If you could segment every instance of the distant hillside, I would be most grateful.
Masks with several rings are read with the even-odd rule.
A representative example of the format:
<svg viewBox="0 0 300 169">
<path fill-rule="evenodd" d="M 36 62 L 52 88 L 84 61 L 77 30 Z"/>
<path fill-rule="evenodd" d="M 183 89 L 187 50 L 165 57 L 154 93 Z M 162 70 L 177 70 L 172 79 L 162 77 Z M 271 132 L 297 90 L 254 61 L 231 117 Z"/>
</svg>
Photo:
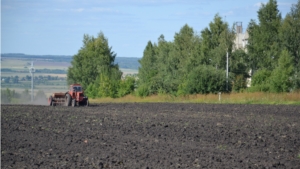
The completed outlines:
<svg viewBox="0 0 300 169">
<path fill-rule="evenodd" d="M 140 66 L 139 61 L 138 63 L 139 58 L 129 57 L 116 57 L 115 62 L 116 63 L 118 64 L 120 68 L 129 69 L 138 70 L 139 66 Z"/>
<path fill-rule="evenodd" d="M 67 55 L 30 55 L 19 53 L 9 53 L 5 54 L 1 54 L 1 58 L 14 58 L 28 60 L 43 60 L 57 62 L 71 62 L 73 56 Z M 116 63 L 118 64 L 120 68 L 138 70 L 139 65 L 140 66 L 138 61 L 139 59 L 140 58 L 128 57 L 116 57 L 115 62 Z"/>
</svg>

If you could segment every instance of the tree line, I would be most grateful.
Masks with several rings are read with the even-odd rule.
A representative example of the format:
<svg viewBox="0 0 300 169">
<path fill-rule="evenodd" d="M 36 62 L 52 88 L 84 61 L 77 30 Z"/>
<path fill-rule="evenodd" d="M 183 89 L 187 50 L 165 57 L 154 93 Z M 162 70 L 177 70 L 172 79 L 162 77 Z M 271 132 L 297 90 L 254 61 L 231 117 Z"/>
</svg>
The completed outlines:
<svg viewBox="0 0 300 169">
<path fill-rule="evenodd" d="M 1 104 L 5 104 L 14 103 L 12 104 L 21 103 L 29 103 L 31 99 L 31 94 L 28 89 L 26 89 L 21 93 L 19 93 L 14 90 L 12 90 L 8 88 L 4 89 L 1 89 Z M 43 90 L 38 90 L 35 95 L 34 97 L 34 101 L 43 100 L 41 101 L 46 101 L 47 99 L 47 97 Z"/>
<path fill-rule="evenodd" d="M 16 84 L 21 82 L 22 81 L 31 81 L 31 76 L 27 75 L 24 77 L 20 77 L 17 75 L 15 76 L 2 76 L 1 79 L 2 83 L 12 84 Z M 48 75 L 44 76 L 40 75 L 38 76 L 34 76 L 34 82 L 37 83 L 43 83 L 48 81 L 57 80 L 61 80 L 63 81 L 67 79 L 64 77 L 52 76 Z"/>
<path fill-rule="evenodd" d="M 176 95 L 201 94 L 224 92 L 258 91 L 271 92 L 287 92 L 299 90 L 300 86 L 300 55 L 299 57 L 300 31 L 299 27 L 300 21 L 300 0 L 291 6 L 291 11 L 282 19 L 276 0 L 270 0 L 266 4 L 262 4 L 258 12 L 258 21 L 251 20 L 247 29 L 249 36 L 246 48 L 237 48 L 234 42 L 236 35 L 235 25 L 230 26 L 222 17 L 216 14 L 214 18 L 205 29 L 197 33 L 187 24 L 182 27 L 178 33 L 175 33 L 173 41 L 165 41 L 164 35 L 160 35 L 157 42 L 153 42 L 149 41 L 144 49 L 143 56 L 139 61 L 140 65 L 137 77 L 126 77 L 122 79 L 122 74 L 119 69 L 118 65 L 114 63 L 116 55 L 108 44 L 108 40 L 101 31 L 96 38 L 88 35 L 84 35 L 83 42 L 83 46 L 74 57 L 68 70 L 67 78 L 69 83 L 77 82 L 82 84 L 86 89 L 87 94 L 91 97 L 120 97 L 133 92 L 140 96 L 146 96 L 159 93 Z M 229 55 L 229 77 L 226 79 L 226 56 Z M 251 87 L 247 89 L 247 78 L 251 77 Z"/>
<path fill-rule="evenodd" d="M 67 73 L 66 70 L 56 69 L 37 69 L 36 68 L 35 73 L 44 73 L 59 74 L 65 74 Z M 16 70 L 7 68 L 1 68 L 1 72 L 5 72 L 18 73 L 28 73 L 28 70 Z M 27 69 L 27 67 L 23 67 L 25 68 Z"/>
</svg>

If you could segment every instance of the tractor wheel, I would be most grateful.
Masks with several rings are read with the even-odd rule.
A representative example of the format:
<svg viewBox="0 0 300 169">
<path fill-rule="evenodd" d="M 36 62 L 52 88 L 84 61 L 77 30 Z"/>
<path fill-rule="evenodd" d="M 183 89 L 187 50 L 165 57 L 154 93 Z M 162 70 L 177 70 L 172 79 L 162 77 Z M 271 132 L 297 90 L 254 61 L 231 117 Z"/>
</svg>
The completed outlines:
<svg viewBox="0 0 300 169">
<path fill-rule="evenodd" d="M 66 94 L 65 106 L 70 106 L 71 104 L 71 98 L 70 94 Z"/>
<path fill-rule="evenodd" d="M 50 96 L 49 99 L 49 106 L 52 106 L 53 100 L 52 101 L 52 96 Z"/>
<path fill-rule="evenodd" d="M 76 100 L 74 98 L 72 101 L 72 107 L 75 107 L 76 103 Z"/>
<path fill-rule="evenodd" d="M 89 105 L 89 101 L 87 99 L 86 102 L 85 106 L 88 107 Z"/>
</svg>

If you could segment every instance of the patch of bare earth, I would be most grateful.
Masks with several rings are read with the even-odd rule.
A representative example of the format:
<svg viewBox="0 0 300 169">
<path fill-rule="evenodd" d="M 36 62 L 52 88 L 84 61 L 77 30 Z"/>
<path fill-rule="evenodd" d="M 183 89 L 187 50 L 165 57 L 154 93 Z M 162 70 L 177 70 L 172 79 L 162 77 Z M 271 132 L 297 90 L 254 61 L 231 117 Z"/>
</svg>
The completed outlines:
<svg viewBox="0 0 300 169">
<path fill-rule="evenodd" d="M 127 104 L 99 104 L 88 107 L 56 107 L 32 105 L 1 105 L 1 168 L 255 168 L 300 168 L 300 111 L 300 106 L 237 105 L 193 104 L 149 103 L 142 104 L 134 103 Z"/>
</svg>

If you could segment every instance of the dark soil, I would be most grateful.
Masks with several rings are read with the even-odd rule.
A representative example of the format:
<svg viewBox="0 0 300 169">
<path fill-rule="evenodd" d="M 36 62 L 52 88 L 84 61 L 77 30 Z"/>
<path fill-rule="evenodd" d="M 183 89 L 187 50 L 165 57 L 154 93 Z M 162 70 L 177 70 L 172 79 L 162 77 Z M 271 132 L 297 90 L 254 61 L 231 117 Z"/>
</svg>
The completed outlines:
<svg viewBox="0 0 300 169">
<path fill-rule="evenodd" d="M 300 106 L 248 105 L 182 104 L 160 103 L 147 103 L 143 104 L 133 103 L 127 104 L 100 104 L 87 107 L 54 107 L 31 105 L 1 105 L 1 168 L 126 168 L 130 169 L 135 168 L 205 168 L 209 169 L 216 168 L 235 168 L 239 169 L 254 168 L 275 168 L 300 169 Z"/>
</svg>

